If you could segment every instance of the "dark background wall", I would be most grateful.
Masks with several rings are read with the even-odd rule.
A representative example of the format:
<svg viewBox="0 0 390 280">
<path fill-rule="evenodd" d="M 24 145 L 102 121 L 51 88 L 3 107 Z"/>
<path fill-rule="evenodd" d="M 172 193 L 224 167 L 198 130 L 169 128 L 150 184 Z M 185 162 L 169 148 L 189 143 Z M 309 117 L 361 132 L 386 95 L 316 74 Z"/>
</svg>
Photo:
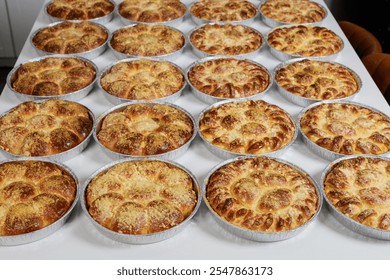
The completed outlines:
<svg viewBox="0 0 390 280">
<path fill-rule="evenodd" d="M 381 43 L 384 53 L 390 53 L 390 0 L 373 0 L 367 1 L 345 0 L 332 0 L 329 6 L 330 9 L 337 21 L 344 20 L 350 21 L 358 24 L 368 30 L 376 36 Z"/>
</svg>

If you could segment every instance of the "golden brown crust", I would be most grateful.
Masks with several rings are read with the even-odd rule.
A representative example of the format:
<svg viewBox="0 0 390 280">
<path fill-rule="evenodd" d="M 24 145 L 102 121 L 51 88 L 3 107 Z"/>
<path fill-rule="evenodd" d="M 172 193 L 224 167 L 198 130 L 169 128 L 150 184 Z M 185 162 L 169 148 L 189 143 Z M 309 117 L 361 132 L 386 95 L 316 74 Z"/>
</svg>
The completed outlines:
<svg viewBox="0 0 390 280">
<path fill-rule="evenodd" d="M 324 182 L 324 191 L 327 198 L 335 208 L 348 217 L 364 225 L 384 230 L 390 230 L 390 167 L 389 160 L 374 158 L 356 157 L 358 158 L 346 159 L 337 163 L 327 172 Z"/>
<path fill-rule="evenodd" d="M 125 18 L 133 21 L 144 22 L 164 22 L 177 19 L 181 17 L 185 14 L 186 10 L 186 6 L 178 0 L 149 0 L 145 1 L 133 0 L 125 0 L 118 6 L 118 10 L 119 14 Z"/>
<path fill-rule="evenodd" d="M 23 94 L 41 96 L 53 96 L 71 93 L 82 89 L 91 84 L 94 80 L 96 76 L 95 68 L 89 63 L 78 58 L 71 58 L 49 57 L 37 61 L 21 64 L 11 79 L 11 85 L 14 90 Z"/>
<path fill-rule="evenodd" d="M 63 216 L 71 206 L 76 196 L 77 190 L 77 184 L 71 174 L 59 166 L 51 163 L 39 161 L 15 161 L 0 164 L 0 236 L 9 236 L 27 233 L 41 229 L 53 223 Z"/>
<path fill-rule="evenodd" d="M 343 43 L 340 37 L 332 31 L 324 27 L 316 26 L 310 26 L 298 25 L 296 26 L 289 26 L 277 28 L 270 32 L 267 39 L 270 46 L 275 49 L 291 55 L 304 56 L 326 56 L 334 54 L 340 51 L 343 45 Z"/>
<path fill-rule="evenodd" d="M 263 15 L 273 20 L 285 23 L 293 24 L 314 23 L 323 20 L 326 15 L 326 11 L 317 3 L 311 1 L 293 0 L 267 0 L 260 6 L 260 10 Z"/>
<path fill-rule="evenodd" d="M 104 44 L 108 37 L 107 32 L 101 27 L 93 23 L 86 21 L 77 23 L 69 22 L 62 22 L 53 26 L 46 27 L 41 30 L 32 38 L 32 42 L 36 48 L 49 53 L 62 54 L 71 54 L 89 51 L 98 47 Z"/>
<path fill-rule="evenodd" d="M 162 104 L 133 104 L 127 106 L 120 110 L 108 114 L 101 122 L 101 127 L 97 132 L 97 137 L 100 143 L 110 150 L 120 153 L 136 156 L 154 155 L 168 152 L 182 146 L 189 141 L 194 132 L 193 124 L 190 118 L 183 112 L 171 106 Z"/>
<path fill-rule="evenodd" d="M 149 234 L 169 229 L 183 222 L 193 211 L 197 203 L 197 192 L 195 183 L 185 171 L 168 163 L 152 160 L 144 160 L 140 161 L 132 161 L 118 164 L 95 176 L 86 188 L 86 206 L 89 213 L 94 220 L 108 229 L 125 234 Z"/>
<path fill-rule="evenodd" d="M 199 122 L 200 133 L 204 139 L 218 147 L 228 151 L 243 154 L 262 154 L 272 152 L 281 149 L 291 142 L 295 133 L 295 127 L 293 122 L 287 112 L 276 106 L 260 100 L 256 101 L 234 102 L 227 103 L 212 108 L 204 113 Z"/>
<path fill-rule="evenodd" d="M 301 116 L 300 125 L 303 133 L 313 142 L 322 147 L 331 151 L 347 155 L 358 154 L 382 154 L 390 151 L 390 122 L 387 116 L 379 113 L 367 108 L 352 104 L 334 103 L 325 103 L 308 110 Z"/>
<path fill-rule="evenodd" d="M 257 32 L 248 27 L 241 25 L 223 24 L 225 25 L 213 24 L 207 24 L 191 33 L 190 40 L 194 47 L 206 53 L 216 55 L 239 55 L 253 52 L 261 47 L 263 40 L 261 35 Z"/>
<path fill-rule="evenodd" d="M 193 4 L 190 9 L 191 14 L 203 20 L 216 21 L 226 22 L 246 20 L 255 17 L 257 11 L 255 6 L 251 3 L 247 1 L 243 0 L 202 0 Z"/>
<path fill-rule="evenodd" d="M 0 148 L 8 152 L 16 155 L 33 156 L 44 156 L 57 154 L 68 150 L 78 145 L 88 136 L 92 129 L 93 123 L 89 113 L 88 109 L 78 103 L 53 99 L 38 103 L 32 101 L 23 103 L 15 107 L 9 112 L 0 118 Z"/>
<path fill-rule="evenodd" d="M 184 46 L 185 40 L 183 35 L 178 31 L 163 25 L 154 25 L 138 24 L 134 26 L 122 28 L 114 32 L 110 43 L 113 49 L 121 53 L 133 56 L 159 56 L 173 53 L 179 50 Z"/>
<path fill-rule="evenodd" d="M 176 93 L 181 90 L 185 82 L 184 76 L 178 68 L 169 62 L 163 61 L 155 61 L 143 59 L 125 62 L 121 62 L 116 64 L 101 77 L 100 83 L 103 89 L 112 95 L 122 98 L 134 100 L 151 100 L 166 97 Z"/>
<path fill-rule="evenodd" d="M 206 200 L 212 208 L 221 218 L 234 225 L 246 229 L 262 232 L 278 232 L 291 230 L 303 225 L 319 210 L 319 196 L 315 187 L 305 174 L 288 165 L 269 158 L 257 157 L 247 159 L 237 160 L 223 166 L 214 172 L 208 180 L 206 187 Z"/>
<path fill-rule="evenodd" d="M 197 64 L 190 69 L 188 73 L 189 80 L 196 89 L 206 94 L 217 97 L 224 98 L 237 98 L 248 97 L 263 92 L 270 85 L 270 77 L 267 71 L 262 67 L 249 61 L 232 58 L 222 58 L 205 61 Z"/>
<path fill-rule="evenodd" d="M 347 97 L 353 95 L 359 88 L 358 83 L 353 73 L 347 68 L 339 64 L 328 62 L 304 59 L 300 61 L 294 62 L 284 66 L 277 70 L 275 74 L 275 81 L 282 87 L 293 94 L 307 98 L 321 100 L 338 99 Z"/>
<path fill-rule="evenodd" d="M 52 16 L 58 18 L 66 20 L 85 20 L 99 18 L 107 15 L 111 13 L 115 8 L 114 4 L 107 0 L 53 0 L 47 7 L 47 13 Z"/>
</svg>

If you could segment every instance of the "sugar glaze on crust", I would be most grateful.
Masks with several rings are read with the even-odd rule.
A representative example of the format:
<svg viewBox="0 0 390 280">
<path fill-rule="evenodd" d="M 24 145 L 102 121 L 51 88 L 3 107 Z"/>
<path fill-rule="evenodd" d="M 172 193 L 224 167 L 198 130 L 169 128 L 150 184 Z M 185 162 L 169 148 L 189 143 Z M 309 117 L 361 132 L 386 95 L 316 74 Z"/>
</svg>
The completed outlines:
<svg viewBox="0 0 390 280">
<path fill-rule="evenodd" d="M 345 159 L 335 164 L 327 173 L 324 182 L 324 191 L 327 198 L 335 208 L 348 217 L 364 225 L 383 230 L 390 230 L 390 164 L 388 160 L 378 158 L 360 157 L 349 159 Z"/>
<path fill-rule="evenodd" d="M 291 63 L 284 66 L 277 70 L 275 74 L 275 81 L 282 87 L 293 94 L 307 98 L 321 100 L 327 100 L 344 98 L 352 95 L 359 90 L 359 85 L 353 73 L 348 68 L 336 63 L 314 60 L 304 59 L 303 60 Z"/>
<path fill-rule="evenodd" d="M 164 22 L 177 19 L 185 15 L 186 10 L 186 6 L 178 0 L 149 0 L 145 1 L 133 0 L 124 0 L 118 7 L 119 14 L 125 18 L 134 21 L 149 23 L 160 22 Z"/>
<path fill-rule="evenodd" d="M 337 53 L 343 48 L 343 42 L 339 36 L 331 30 L 324 27 L 316 26 L 310 26 L 298 25 L 296 26 L 289 26 L 279 27 L 270 32 L 267 39 L 270 46 L 275 49 L 291 55 L 312 57 L 319 56 L 329 56 Z"/>
<path fill-rule="evenodd" d="M 255 17 L 257 13 L 256 7 L 251 3 L 247 1 L 243 0 L 201 0 L 193 4 L 190 9 L 191 14 L 203 20 L 213 21 L 218 22 L 225 22 L 240 21 L 249 19 Z"/>
<path fill-rule="evenodd" d="M 85 21 L 76 23 L 64 21 L 53 26 L 46 27 L 41 30 L 33 37 L 32 42 L 36 48 L 49 53 L 62 54 L 71 54 L 85 52 L 95 49 L 104 44 L 108 37 L 107 32 L 101 27 L 91 22 Z"/>
<path fill-rule="evenodd" d="M 88 185 L 86 189 L 86 207 L 90 215 L 96 222 L 113 231 L 125 234 L 149 234 L 169 229 L 183 222 L 194 211 L 197 201 L 197 192 L 195 184 L 191 177 L 183 170 L 171 164 L 153 160 L 142 160 L 119 163 L 95 176 Z"/>
<path fill-rule="evenodd" d="M 224 98 L 239 98 L 252 96 L 266 90 L 270 83 L 270 77 L 265 68 L 258 65 L 247 60 L 241 60 L 233 58 L 220 58 L 197 63 L 189 70 L 188 75 L 189 80 L 196 89 L 206 94 L 217 97 Z"/>
<path fill-rule="evenodd" d="M 115 8 L 114 4 L 107 0 L 53 0 L 47 7 L 47 13 L 52 16 L 58 18 L 65 20 L 86 20 L 98 18 L 103 17 L 111 13 Z"/>
<path fill-rule="evenodd" d="M 206 199 L 213 210 L 223 219 L 232 224 L 241 228 L 255 231 L 272 233 L 292 230 L 305 224 L 319 209 L 319 195 L 315 187 L 305 174 L 288 165 L 266 157 L 256 157 L 245 159 L 239 159 L 225 165 L 216 170 L 210 177 L 206 185 Z"/>
<path fill-rule="evenodd" d="M 390 122 L 388 117 L 382 114 L 358 105 L 346 103 L 323 103 L 308 110 L 301 116 L 300 125 L 303 133 L 313 142 L 322 147 L 331 151 L 347 155 L 360 154 L 382 154 L 390 151 Z"/>
<path fill-rule="evenodd" d="M 52 163 L 40 161 L 13 161 L 0 164 L 0 236 L 12 236 L 32 232 L 43 228 L 53 223 L 62 217 L 66 213 L 73 203 L 76 197 L 77 189 L 77 184 L 72 175 L 61 167 Z"/>
<path fill-rule="evenodd" d="M 267 0 L 260 6 L 260 10 L 263 15 L 267 17 L 276 21 L 285 23 L 294 24 L 314 23 L 323 20 L 326 15 L 326 12 L 318 3 L 310 1 L 294 0 Z"/>
<path fill-rule="evenodd" d="M 87 108 L 80 104 L 74 102 L 51 99 L 40 103 L 31 101 L 22 103 L 0 118 L 0 148 L 15 155 L 32 156 L 46 156 L 61 153 L 73 148 L 85 140 L 92 130 L 93 122 Z"/>
<path fill-rule="evenodd" d="M 295 127 L 293 122 L 287 112 L 276 106 L 260 100 L 256 101 L 251 100 L 243 102 L 231 102 L 222 104 L 212 108 L 204 113 L 199 122 L 200 133 L 204 139 L 216 146 L 225 150 L 242 154 L 262 154 L 272 152 L 283 148 L 291 142 L 295 133 Z"/>
<path fill-rule="evenodd" d="M 101 121 L 101 127 L 97 134 L 97 138 L 106 148 L 119 153 L 137 156 L 154 155 L 168 152 L 182 146 L 189 141 L 194 132 L 194 128 L 191 119 L 182 111 L 174 107 L 163 104 L 133 104 L 127 106 L 121 110 L 110 113 Z"/>
<path fill-rule="evenodd" d="M 261 47 L 263 40 L 261 35 L 250 28 L 243 25 L 238 25 L 226 24 L 222 25 L 216 24 L 206 24 L 193 32 L 190 37 L 190 40 L 193 46 L 206 53 L 216 55 L 239 55 L 253 52 Z"/>
</svg>

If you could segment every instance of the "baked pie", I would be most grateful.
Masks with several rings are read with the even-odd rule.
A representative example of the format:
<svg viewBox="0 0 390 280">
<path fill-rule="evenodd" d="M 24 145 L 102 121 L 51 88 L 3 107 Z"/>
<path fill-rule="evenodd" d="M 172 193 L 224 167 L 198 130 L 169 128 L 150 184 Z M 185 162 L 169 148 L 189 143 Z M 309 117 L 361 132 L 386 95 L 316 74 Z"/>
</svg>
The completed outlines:
<svg viewBox="0 0 390 280">
<path fill-rule="evenodd" d="M 242 25 L 222 24 L 224 25 L 216 24 L 207 24 L 193 31 L 189 38 L 193 47 L 205 53 L 215 55 L 226 55 L 226 56 L 247 54 L 258 50 L 262 45 L 263 39 L 260 33 L 246 26 Z"/>
<path fill-rule="evenodd" d="M 234 58 L 219 58 L 215 59 L 202 61 L 191 67 L 188 73 L 188 79 L 193 87 L 203 93 L 212 96 L 222 98 L 237 98 L 250 97 L 266 90 L 269 86 L 271 82 L 271 78 L 266 68 L 248 60 L 242 60 Z"/>
<path fill-rule="evenodd" d="M 22 94 L 38 96 L 55 96 L 67 94 L 83 89 L 93 83 L 96 77 L 96 71 L 94 66 L 90 63 L 79 58 L 69 57 L 47 57 L 36 61 L 27 62 L 20 65 L 15 72 L 11 79 L 11 85 L 12 89 Z"/>
<path fill-rule="evenodd" d="M 295 56 L 306 56 L 310 57 L 317 56 L 329 56 L 337 53 L 343 48 L 343 41 L 339 36 L 332 31 L 324 27 L 316 26 L 311 26 L 298 25 L 294 26 L 284 26 L 273 29 L 268 35 L 267 41 L 270 47 L 287 54 Z"/>
<path fill-rule="evenodd" d="M 12 109 L 0 118 L 0 148 L 9 153 L 21 156 L 47 156 L 57 154 L 71 149 L 75 147 L 85 140 L 89 135 L 93 126 L 93 122 L 89 110 L 81 104 L 73 102 L 53 99 L 42 102 L 35 102 L 31 101 L 22 103 Z"/>
<path fill-rule="evenodd" d="M 95 221 L 104 227 L 118 233 L 139 235 L 160 232 L 172 228 L 181 223 L 192 214 L 196 206 L 198 198 L 198 192 L 196 184 L 189 174 L 171 163 L 154 160 L 142 160 L 140 161 L 129 161 L 117 164 L 98 174 L 89 183 L 85 191 L 85 202 L 88 213 Z"/>
<path fill-rule="evenodd" d="M 122 28 L 114 32 L 110 41 L 111 47 L 116 51 L 131 56 L 158 56 L 171 54 L 183 48 L 185 43 L 185 38 L 181 32 L 164 25 L 156 25 L 138 24 L 136 25 Z"/>
<path fill-rule="evenodd" d="M 293 94 L 306 98 L 320 100 L 336 99 L 345 98 L 354 94 L 359 90 L 359 84 L 354 73 L 344 66 L 337 63 L 314 60 L 304 59 L 299 61 L 293 62 L 278 68 L 275 73 L 275 80 L 280 87 Z"/>
<path fill-rule="evenodd" d="M 164 22 L 174 20 L 184 16 L 186 12 L 186 6 L 178 0 L 149 0 L 145 1 L 133 0 L 124 0 L 118 7 L 118 11 L 121 16 L 129 20 L 133 21 L 149 23 Z"/>
<path fill-rule="evenodd" d="M 142 103 L 138 104 L 133 104 L 125 106 L 108 114 L 101 120 L 100 125 L 96 132 L 98 141 L 109 150 L 119 153 L 134 156 L 146 156 L 162 154 L 176 149 L 184 145 L 190 140 L 194 133 L 194 126 L 190 117 L 181 110 L 169 105 L 153 103 Z"/>
<path fill-rule="evenodd" d="M 142 59 L 123 62 L 120 62 L 111 67 L 107 72 L 103 74 L 100 80 L 101 87 L 108 93 L 114 96 L 121 98 L 133 100 L 149 100 L 167 97 L 180 91 L 183 87 L 185 83 L 185 79 L 180 69 L 171 63 L 166 61 L 158 61 Z"/>
<path fill-rule="evenodd" d="M 324 180 L 324 192 L 329 202 L 339 211 L 346 216 L 361 224 L 374 228 L 385 230 L 390 230 L 390 165 L 389 160 L 359 156 L 355 158 L 345 159 L 337 163 L 328 171 Z"/>
<path fill-rule="evenodd" d="M 260 12 L 266 17 L 278 22 L 283 23 L 295 24 L 314 23 L 322 21 L 326 15 L 326 11 L 322 6 L 315 2 L 304 0 L 266 0 L 260 7 Z"/>
<path fill-rule="evenodd" d="M 77 22 L 69 22 L 65 21 L 42 29 L 36 33 L 32 39 L 33 46 L 38 49 L 45 52 L 59 54 L 70 54 L 86 52 L 97 48 L 105 43 L 108 37 L 107 31 L 99 25 L 87 21 Z"/>
<path fill-rule="evenodd" d="M 28 160 L 26 161 L 17 161 L 5 162 L 0 164 L 0 236 L 13 236 L 27 233 L 39 230 L 59 220 L 70 209 L 76 198 L 77 190 L 77 183 L 72 175 L 66 170 L 59 165 L 43 161 Z"/>
<path fill-rule="evenodd" d="M 255 101 L 251 100 L 242 102 L 231 102 L 225 103 L 215 106 L 213 106 L 202 115 L 199 120 L 199 132 L 203 139 L 217 147 L 227 151 L 242 154 L 261 154 L 273 152 L 281 149 L 293 141 L 296 131 L 295 126 L 289 114 L 279 107 L 260 100 Z"/>
<path fill-rule="evenodd" d="M 190 11 L 192 15 L 202 20 L 218 22 L 224 22 L 241 21 L 250 19 L 255 17 L 257 13 L 257 9 L 253 4 L 248 1 L 242 0 L 201 0 L 201 1 L 193 3 L 190 8 Z"/>
<path fill-rule="evenodd" d="M 371 109 L 356 104 L 344 103 L 322 103 L 304 112 L 300 120 L 301 130 L 311 141 L 324 148 L 331 151 L 347 155 L 358 154 L 382 154 L 390 151 L 390 122 L 388 117 Z"/>
<path fill-rule="evenodd" d="M 108 0 L 52 0 L 48 5 L 46 10 L 49 15 L 63 20 L 87 20 L 99 18 L 103 17 L 113 12 L 115 7 L 114 3 Z"/>
<path fill-rule="evenodd" d="M 218 169 L 208 178 L 205 194 L 207 202 L 218 216 L 229 223 L 240 228 L 260 232 L 274 233 L 287 231 L 295 229 L 305 224 L 320 210 L 320 197 L 316 188 L 308 176 L 300 171 L 289 165 L 267 157 L 254 157 L 256 158 L 238 159 L 224 165 Z"/>
</svg>

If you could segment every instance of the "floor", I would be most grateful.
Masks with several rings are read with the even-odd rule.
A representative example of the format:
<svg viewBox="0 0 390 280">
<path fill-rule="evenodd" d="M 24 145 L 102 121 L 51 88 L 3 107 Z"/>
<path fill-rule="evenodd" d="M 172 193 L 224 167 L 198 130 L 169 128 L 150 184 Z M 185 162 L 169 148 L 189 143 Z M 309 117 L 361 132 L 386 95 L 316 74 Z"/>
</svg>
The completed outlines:
<svg viewBox="0 0 390 280">
<path fill-rule="evenodd" d="M 6 84 L 6 78 L 9 72 L 12 68 L 8 67 L 0 67 L 0 95 L 3 90 L 3 89 Z"/>
</svg>

